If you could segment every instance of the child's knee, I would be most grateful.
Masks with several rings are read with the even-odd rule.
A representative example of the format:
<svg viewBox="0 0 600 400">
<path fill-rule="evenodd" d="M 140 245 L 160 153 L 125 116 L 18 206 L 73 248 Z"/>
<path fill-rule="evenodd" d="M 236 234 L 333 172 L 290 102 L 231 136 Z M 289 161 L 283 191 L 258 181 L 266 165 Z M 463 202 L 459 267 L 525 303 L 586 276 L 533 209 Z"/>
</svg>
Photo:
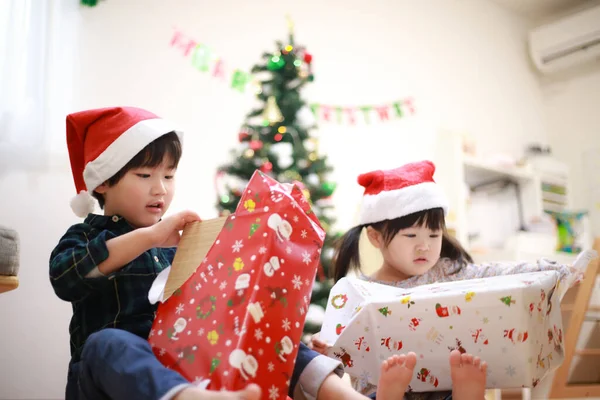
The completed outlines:
<svg viewBox="0 0 600 400">
<path fill-rule="evenodd" d="M 121 352 L 123 348 L 127 346 L 135 335 L 132 334 L 124 330 L 111 328 L 106 328 L 91 334 L 87 339 L 82 352 L 82 359 L 97 359 L 112 354 Z"/>
</svg>

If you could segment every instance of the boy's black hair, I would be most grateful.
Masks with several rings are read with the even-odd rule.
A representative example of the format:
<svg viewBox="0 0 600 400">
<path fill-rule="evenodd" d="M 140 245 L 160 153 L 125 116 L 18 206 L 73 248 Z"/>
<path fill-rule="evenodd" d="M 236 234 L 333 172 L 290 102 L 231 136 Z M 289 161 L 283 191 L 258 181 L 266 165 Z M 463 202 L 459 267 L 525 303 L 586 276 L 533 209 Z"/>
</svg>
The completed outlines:
<svg viewBox="0 0 600 400">
<path fill-rule="evenodd" d="M 178 135 L 173 131 L 156 139 L 150 143 L 139 152 L 122 168 L 114 175 L 105 182 L 108 186 L 112 186 L 119 182 L 129 170 L 137 168 L 150 167 L 158 167 L 163 161 L 167 154 L 172 163 L 169 167 L 173 168 L 177 168 L 179 162 L 182 154 L 182 147 Z M 102 210 L 104 206 L 104 196 L 94 191 L 92 194 L 97 200 Z"/>
<path fill-rule="evenodd" d="M 357 226 L 349 230 L 346 234 L 342 236 L 338 242 L 336 254 L 334 262 L 334 278 L 335 282 L 346 276 L 350 270 L 356 270 L 360 271 L 361 267 L 360 262 L 359 243 L 362 230 L 369 226 L 381 233 L 386 247 L 390 243 L 399 231 L 405 229 L 415 226 L 424 226 L 432 230 L 440 230 L 443 232 L 442 239 L 442 245 L 440 257 L 446 257 L 462 263 L 473 262 L 473 260 L 469 253 L 462 247 L 458 241 L 450 236 L 446 231 L 444 213 L 443 208 L 433 208 L 390 220 L 386 220 L 379 222 Z"/>
</svg>

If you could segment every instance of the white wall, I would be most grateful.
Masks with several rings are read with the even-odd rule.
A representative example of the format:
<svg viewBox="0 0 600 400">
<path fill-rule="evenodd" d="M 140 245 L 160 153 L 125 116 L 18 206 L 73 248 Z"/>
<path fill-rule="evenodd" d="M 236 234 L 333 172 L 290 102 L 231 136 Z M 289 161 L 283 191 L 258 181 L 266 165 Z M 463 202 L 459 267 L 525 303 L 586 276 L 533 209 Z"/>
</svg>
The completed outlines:
<svg viewBox="0 0 600 400">
<path fill-rule="evenodd" d="M 94 9 L 83 9 L 73 84 L 73 109 L 120 104 L 131 104 L 149 108 L 163 116 L 180 122 L 189 129 L 174 208 L 191 207 L 205 217 L 215 216 L 213 178 L 216 165 L 227 159 L 228 149 L 236 145 L 238 129 L 252 101 L 191 67 L 190 62 L 168 46 L 174 25 L 213 47 L 229 65 L 250 68 L 264 50 L 272 50 L 275 39 L 286 39 L 285 12 L 290 12 L 295 20 L 297 41 L 306 45 L 314 56 L 315 82 L 305 93 L 307 100 L 335 104 L 369 104 L 413 96 L 418 107 L 418 117 L 392 123 L 353 127 L 321 123 L 321 147 L 330 157 L 339 186 L 335 199 L 342 229 L 353 221 L 360 190 L 355 183 L 356 174 L 370 168 L 395 166 L 410 159 L 430 156 L 434 131 L 438 127 L 472 133 L 479 142 L 480 153 L 505 152 L 518 157 L 525 143 L 545 140 L 542 94 L 526 60 L 525 39 L 527 23 L 493 4 L 478 0 L 327 1 L 308 0 L 303 2 L 264 0 L 243 5 L 237 0 L 218 1 L 180 0 L 167 3 L 159 0 L 105 0 Z M 62 398 L 69 349 L 67 329 L 71 308 L 53 295 L 47 276 L 49 253 L 68 225 L 76 221 L 67 204 L 74 192 L 64 147 L 63 117 L 55 116 L 53 149 L 63 155 L 54 156 L 54 169 L 41 173 L 8 172 L 0 176 L 0 223 L 17 228 L 23 239 L 21 287 L 16 291 L 0 295 L 0 344 L 0 399 Z"/>
</svg>

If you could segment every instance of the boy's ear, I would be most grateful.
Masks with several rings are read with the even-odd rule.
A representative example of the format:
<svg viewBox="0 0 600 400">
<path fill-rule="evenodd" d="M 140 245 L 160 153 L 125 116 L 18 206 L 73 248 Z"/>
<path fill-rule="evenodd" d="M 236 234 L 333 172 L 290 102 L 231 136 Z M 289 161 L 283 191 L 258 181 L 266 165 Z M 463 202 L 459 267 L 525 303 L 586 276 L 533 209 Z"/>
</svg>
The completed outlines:
<svg viewBox="0 0 600 400">
<path fill-rule="evenodd" d="M 383 247 L 383 239 L 381 233 L 375 229 L 371 226 L 368 226 L 366 229 L 368 239 L 373 246 L 379 249 Z"/>
<path fill-rule="evenodd" d="M 99 193 L 97 194 L 102 194 L 106 193 L 107 190 L 109 186 L 108 186 L 107 182 L 104 182 L 95 189 L 94 188 L 94 192 Z"/>
</svg>

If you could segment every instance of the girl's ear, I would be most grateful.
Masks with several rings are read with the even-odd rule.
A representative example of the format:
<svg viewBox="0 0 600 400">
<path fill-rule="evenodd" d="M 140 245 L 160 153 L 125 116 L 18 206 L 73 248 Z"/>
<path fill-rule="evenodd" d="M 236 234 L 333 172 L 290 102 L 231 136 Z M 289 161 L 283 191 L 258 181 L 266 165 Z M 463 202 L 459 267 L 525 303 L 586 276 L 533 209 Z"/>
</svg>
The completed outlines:
<svg viewBox="0 0 600 400">
<path fill-rule="evenodd" d="M 371 226 L 366 227 L 367 235 L 367 236 L 371 244 L 378 249 L 379 249 L 383 248 L 384 244 L 382 236 L 382 234 Z"/>
</svg>

